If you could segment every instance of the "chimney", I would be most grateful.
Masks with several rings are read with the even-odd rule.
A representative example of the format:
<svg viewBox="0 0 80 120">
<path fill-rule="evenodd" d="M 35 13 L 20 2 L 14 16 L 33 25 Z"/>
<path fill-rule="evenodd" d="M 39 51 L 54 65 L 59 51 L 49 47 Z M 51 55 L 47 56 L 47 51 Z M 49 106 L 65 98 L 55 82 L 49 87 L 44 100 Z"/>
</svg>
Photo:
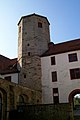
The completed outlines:
<svg viewBox="0 0 80 120">
<path fill-rule="evenodd" d="M 48 45 L 49 50 L 50 49 L 53 48 L 54 43 L 52 42 L 51 41 Z"/>
</svg>

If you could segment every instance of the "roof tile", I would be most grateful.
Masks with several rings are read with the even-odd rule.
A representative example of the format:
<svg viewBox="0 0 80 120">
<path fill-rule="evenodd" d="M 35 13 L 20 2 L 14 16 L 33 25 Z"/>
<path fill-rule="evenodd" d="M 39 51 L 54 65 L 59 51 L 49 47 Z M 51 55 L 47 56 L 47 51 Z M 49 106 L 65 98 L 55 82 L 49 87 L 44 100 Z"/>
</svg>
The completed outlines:
<svg viewBox="0 0 80 120">
<path fill-rule="evenodd" d="M 0 55 L 0 74 L 3 74 L 14 73 L 18 72 L 17 67 L 17 58 L 11 59 L 8 58 L 2 55 Z"/>
<path fill-rule="evenodd" d="M 51 46 L 52 42 L 51 43 L 49 46 L 49 48 L 46 52 L 41 55 L 41 57 L 43 57 L 51 55 L 59 54 L 72 51 L 79 50 L 80 50 L 80 39 L 77 39 L 73 40 L 61 43 L 55 44 L 53 42 L 53 46 L 52 44 Z"/>
</svg>

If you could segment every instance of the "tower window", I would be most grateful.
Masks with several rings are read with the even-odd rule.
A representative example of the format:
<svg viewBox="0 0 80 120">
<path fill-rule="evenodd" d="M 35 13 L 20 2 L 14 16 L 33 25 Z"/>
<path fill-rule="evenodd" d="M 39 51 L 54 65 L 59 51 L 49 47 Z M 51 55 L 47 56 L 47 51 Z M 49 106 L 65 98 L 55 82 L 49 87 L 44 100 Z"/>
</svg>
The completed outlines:
<svg viewBox="0 0 80 120">
<path fill-rule="evenodd" d="M 26 78 L 26 74 L 24 74 L 24 78 Z"/>
<path fill-rule="evenodd" d="M 30 52 L 28 52 L 28 56 L 30 56 Z"/>
<path fill-rule="evenodd" d="M 38 22 L 38 27 L 41 28 L 42 28 L 42 23 L 40 22 Z"/>
<path fill-rule="evenodd" d="M 30 46 L 29 42 L 27 45 L 28 46 Z"/>
</svg>

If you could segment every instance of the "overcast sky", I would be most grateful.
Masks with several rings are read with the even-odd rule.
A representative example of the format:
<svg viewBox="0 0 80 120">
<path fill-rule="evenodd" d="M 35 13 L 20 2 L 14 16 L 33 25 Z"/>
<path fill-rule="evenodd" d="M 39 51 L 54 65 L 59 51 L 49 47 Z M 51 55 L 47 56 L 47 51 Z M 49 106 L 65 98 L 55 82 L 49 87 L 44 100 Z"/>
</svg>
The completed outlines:
<svg viewBox="0 0 80 120">
<path fill-rule="evenodd" d="M 50 31 L 51 41 L 55 42 L 53 43 L 58 43 L 71 40 L 78 38 L 80 38 L 80 0 L 0 0 L 0 54 L 1 54 L 5 56 L 10 58 L 14 58 L 17 57 L 18 41 L 18 29 L 17 24 L 21 16 L 28 15 L 34 13 L 47 17 L 50 23 Z"/>
</svg>

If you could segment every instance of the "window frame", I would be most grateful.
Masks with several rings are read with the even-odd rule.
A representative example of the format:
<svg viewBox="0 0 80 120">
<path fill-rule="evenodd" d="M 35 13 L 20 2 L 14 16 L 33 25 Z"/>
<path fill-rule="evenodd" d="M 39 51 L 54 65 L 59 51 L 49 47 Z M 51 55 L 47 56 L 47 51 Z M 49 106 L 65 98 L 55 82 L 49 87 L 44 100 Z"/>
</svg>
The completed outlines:
<svg viewBox="0 0 80 120">
<path fill-rule="evenodd" d="M 53 82 L 57 82 L 57 71 L 53 71 L 52 73 L 51 71 L 52 81 Z"/>
<path fill-rule="evenodd" d="M 28 52 L 28 56 L 32 55 L 31 54 L 31 52 Z"/>
<path fill-rule="evenodd" d="M 70 76 L 71 80 L 78 79 L 80 79 L 80 68 L 73 68 L 75 69 L 70 69 Z"/>
<path fill-rule="evenodd" d="M 51 65 L 56 65 L 55 56 L 54 56 L 52 57 L 51 58 Z"/>
<path fill-rule="evenodd" d="M 59 95 L 58 88 L 53 88 L 53 98 L 54 104 L 58 104 L 59 102 Z"/>
<path fill-rule="evenodd" d="M 78 61 L 77 53 L 70 53 L 72 54 L 68 54 L 69 63 L 70 62 L 74 62 Z"/>
<path fill-rule="evenodd" d="M 58 93 L 58 88 L 53 88 L 53 94 Z"/>
<path fill-rule="evenodd" d="M 24 74 L 24 79 L 26 79 L 26 74 Z"/>
<path fill-rule="evenodd" d="M 42 22 L 38 22 L 38 28 L 42 28 Z"/>
</svg>

